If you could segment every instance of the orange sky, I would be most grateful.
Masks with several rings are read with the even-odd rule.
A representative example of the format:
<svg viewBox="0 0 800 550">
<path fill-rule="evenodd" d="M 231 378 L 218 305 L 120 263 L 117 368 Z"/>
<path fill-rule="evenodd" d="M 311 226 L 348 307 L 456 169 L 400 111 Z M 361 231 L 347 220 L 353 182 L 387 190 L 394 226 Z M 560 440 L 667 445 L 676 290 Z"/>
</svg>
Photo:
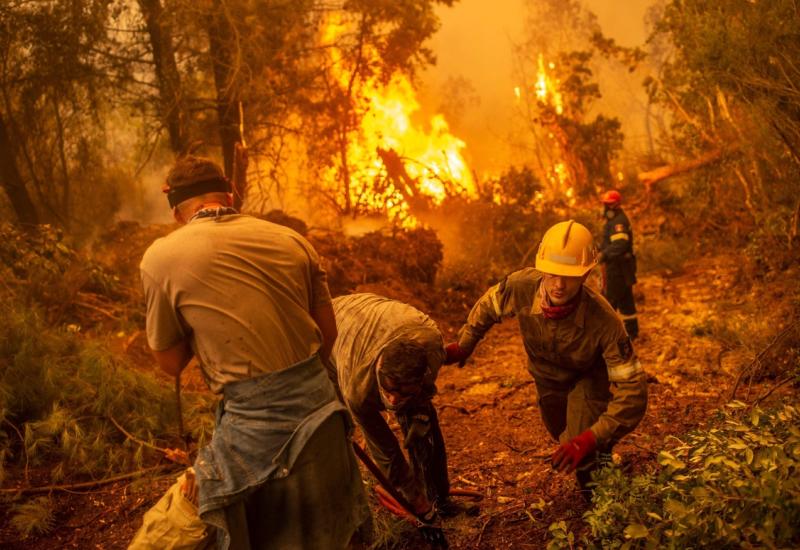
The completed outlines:
<svg viewBox="0 0 800 550">
<path fill-rule="evenodd" d="M 646 38 L 643 22 L 646 8 L 653 3 L 652 0 L 584 0 L 584 4 L 597 16 L 604 33 L 624 46 L 637 46 L 642 44 Z"/>
<path fill-rule="evenodd" d="M 513 89 L 518 84 L 513 77 L 514 58 L 511 45 L 522 42 L 526 0 L 461 0 L 452 7 L 438 9 L 442 25 L 430 44 L 438 59 L 437 65 L 424 74 L 421 101 L 428 111 L 445 111 L 454 133 L 466 141 L 472 164 L 479 172 L 503 170 L 511 164 L 519 164 L 524 161 L 509 145 L 513 118 L 521 115 L 515 111 Z M 653 0 L 584 0 L 586 6 L 596 14 L 605 34 L 626 46 L 640 45 L 645 39 L 644 12 Z M 640 94 L 638 83 L 625 83 L 621 89 L 609 89 L 623 85 L 616 82 L 603 91 L 609 99 L 619 101 L 629 94 Z M 461 77 L 469 84 L 452 85 L 452 79 Z M 621 110 L 628 110 L 625 105 L 641 102 L 640 98 L 623 103 Z M 628 134 L 635 134 L 638 130 L 626 130 Z M 454 107 L 460 100 L 461 108 Z"/>
</svg>

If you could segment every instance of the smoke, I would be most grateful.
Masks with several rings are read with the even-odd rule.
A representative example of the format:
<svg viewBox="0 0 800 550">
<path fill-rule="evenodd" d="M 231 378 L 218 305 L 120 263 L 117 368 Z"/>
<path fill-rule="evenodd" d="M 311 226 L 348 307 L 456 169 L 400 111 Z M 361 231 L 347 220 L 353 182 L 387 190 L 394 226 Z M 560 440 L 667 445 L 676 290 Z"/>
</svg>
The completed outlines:
<svg viewBox="0 0 800 550">
<path fill-rule="evenodd" d="M 584 5 L 596 15 L 605 35 L 614 39 L 620 46 L 631 47 L 641 46 L 647 38 L 644 23 L 645 12 L 649 6 L 653 4 L 653 0 L 628 0 L 624 2 L 611 2 L 607 0 L 584 0 Z"/>
<path fill-rule="evenodd" d="M 355 219 L 348 218 L 342 221 L 342 229 L 344 234 L 351 237 L 360 237 L 367 233 L 384 229 L 388 227 L 389 223 L 385 216 L 367 216 Z"/>
<path fill-rule="evenodd" d="M 440 8 L 438 12 L 442 25 L 431 41 L 431 47 L 437 58 L 437 64 L 426 72 L 420 98 L 424 109 L 445 114 L 453 132 L 467 143 L 465 155 L 478 174 L 502 170 L 514 162 L 507 143 L 510 119 L 513 115 L 513 43 L 521 41 L 523 29 L 524 0 L 507 0 L 501 9 L 496 5 L 480 0 L 462 0 L 450 8 Z"/>
<path fill-rule="evenodd" d="M 136 178 L 131 180 L 128 187 L 123 189 L 120 209 L 116 213 L 115 222 L 126 221 L 135 221 L 143 225 L 173 223 L 171 211 L 161 188 L 171 165 L 166 162 L 155 162 L 147 166 Z"/>
<path fill-rule="evenodd" d="M 444 112 L 454 134 L 467 143 L 465 155 L 480 179 L 485 175 L 502 173 L 511 166 L 525 164 L 530 151 L 526 149 L 526 128 L 530 122 L 516 102 L 514 88 L 525 84 L 521 80 L 520 54 L 535 59 L 538 52 L 521 52 L 516 48 L 525 43 L 533 32 L 547 25 L 547 21 L 529 21 L 529 7 L 535 6 L 534 0 L 507 0 L 499 4 L 478 0 L 462 0 L 449 8 L 441 7 L 438 11 L 442 26 L 429 43 L 438 60 L 423 76 L 424 85 L 420 97 L 424 111 Z M 629 144 L 635 147 L 644 141 L 646 98 L 641 82 L 644 76 L 619 70 L 611 70 L 597 75 L 603 95 L 595 111 L 620 118 Z M 623 3 L 604 0 L 583 0 L 584 7 L 594 13 L 604 34 L 624 46 L 642 45 L 646 38 L 644 21 L 645 13 L 654 0 L 627 0 Z"/>
</svg>

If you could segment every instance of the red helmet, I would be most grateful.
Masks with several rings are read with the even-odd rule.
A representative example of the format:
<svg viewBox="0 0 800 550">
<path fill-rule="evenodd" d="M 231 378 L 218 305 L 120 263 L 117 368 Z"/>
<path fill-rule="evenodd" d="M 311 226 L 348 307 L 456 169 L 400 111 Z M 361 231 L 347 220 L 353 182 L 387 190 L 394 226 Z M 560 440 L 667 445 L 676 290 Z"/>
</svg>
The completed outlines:
<svg viewBox="0 0 800 550">
<path fill-rule="evenodd" d="M 602 203 L 608 205 L 618 204 L 622 201 L 622 197 L 619 191 L 615 190 L 609 190 L 602 195 L 601 200 Z"/>
</svg>

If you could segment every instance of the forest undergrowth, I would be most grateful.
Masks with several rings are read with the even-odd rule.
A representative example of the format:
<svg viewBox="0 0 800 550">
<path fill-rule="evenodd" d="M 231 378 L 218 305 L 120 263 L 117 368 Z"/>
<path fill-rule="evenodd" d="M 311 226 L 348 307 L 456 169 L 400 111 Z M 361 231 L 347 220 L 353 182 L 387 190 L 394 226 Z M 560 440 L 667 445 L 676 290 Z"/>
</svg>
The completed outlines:
<svg viewBox="0 0 800 550">
<path fill-rule="evenodd" d="M 582 516 L 588 528 L 580 538 L 572 532 L 564 521 L 553 523 L 549 528 L 552 538 L 547 549 L 583 547 L 588 548 L 652 549 L 661 548 L 677 549 L 715 546 L 723 548 L 757 547 L 773 548 L 794 547 L 800 540 L 800 480 L 797 475 L 800 465 L 800 412 L 796 398 L 774 406 L 766 410 L 736 400 L 717 412 L 709 427 L 691 432 L 681 437 L 670 436 L 657 456 L 658 468 L 633 476 L 627 475 L 621 468 L 611 465 L 598 472 L 592 505 Z"/>
<path fill-rule="evenodd" d="M 649 247 L 640 299 L 647 315 L 657 306 L 663 322 L 674 329 L 647 336 L 642 349 L 654 382 L 681 398 L 705 393 L 702 369 L 711 369 L 728 380 L 720 390 L 716 414 L 688 434 L 645 433 L 638 441 L 649 449 L 633 461 L 625 460 L 601 472 L 592 505 L 581 514 L 559 517 L 558 506 L 523 497 L 525 513 L 537 518 L 527 536 L 524 528 L 478 536 L 478 546 L 542 536 L 551 547 L 642 548 L 744 544 L 778 546 L 796 544 L 800 494 L 796 479 L 800 450 L 796 389 L 800 348 L 797 290 L 777 276 L 741 280 L 746 267 L 712 257 L 699 267 L 674 256 L 676 246 Z M 199 380 L 184 382 L 179 417 L 174 385 L 155 373 L 144 344 L 141 296 L 134 272 L 142 250 L 128 248 L 133 241 L 145 247 L 155 234 L 152 228 L 124 227 L 97 243 L 93 257 L 72 249 L 59 233 L 46 227 L 28 233 L 3 225 L 0 249 L 4 258 L 0 306 L 0 452 L 4 511 L 0 518 L 0 537 L 48 548 L 65 539 L 63 491 L 98 490 L 114 480 L 119 488 L 140 477 L 136 508 L 141 512 L 160 495 L 164 483 L 146 483 L 153 475 L 174 472 L 181 468 L 166 457 L 168 449 L 201 446 L 211 432 L 213 400 Z M 465 263 L 442 266 L 444 251 L 434 231 L 420 230 L 399 234 L 374 234 L 350 239 L 331 233 L 311 233 L 309 237 L 325 258 L 335 294 L 369 290 L 404 300 L 432 313 L 449 335 L 493 277 Z M 377 511 L 379 533 L 375 548 L 409 548 L 415 539 L 406 527 Z M 683 358 L 679 333 L 704 343 L 705 364 L 695 365 Z M 453 372 L 467 381 L 466 394 L 445 390 L 440 399 L 463 399 L 467 409 L 480 410 L 470 396 L 477 387 L 464 370 Z M 456 548 L 475 544 L 475 526 L 452 527 Z M 454 468 L 469 469 L 469 450 L 453 437 Z M 113 536 L 99 528 L 93 540 L 125 540 L 136 526 L 127 525 Z M 714 302 L 701 311 L 691 296 L 717 294 Z M 684 276 L 679 296 L 671 296 L 666 282 Z M 514 379 L 497 387 L 509 394 L 526 385 Z M 459 379 L 443 375 L 443 386 L 460 385 Z M 754 295 L 770 307 L 760 311 Z"/>
</svg>

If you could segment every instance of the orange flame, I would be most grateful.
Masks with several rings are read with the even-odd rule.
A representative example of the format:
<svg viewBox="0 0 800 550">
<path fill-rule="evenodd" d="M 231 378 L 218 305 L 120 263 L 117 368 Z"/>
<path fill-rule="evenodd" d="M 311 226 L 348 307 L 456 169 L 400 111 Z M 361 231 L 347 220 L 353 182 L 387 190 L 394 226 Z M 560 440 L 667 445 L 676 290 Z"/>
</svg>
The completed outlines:
<svg viewBox="0 0 800 550">
<path fill-rule="evenodd" d="M 537 81 L 535 86 L 535 90 L 537 98 L 544 103 L 553 107 L 558 115 L 563 114 L 563 104 L 562 95 L 559 90 L 560 80 L 551 78 L 545 69 L 544 58 L 541 52 L 538 57 L 538 64 Z M 547 66 L 551 70 L 555 69 L 555 64 L 551 62 Z"/>
<path fill-rule="evenodd" d="M 570 203 L 574 202 L 574 190 L 569 169 L 560 140 L 566 138 L 555 120 L 550 120 L 550 117 L 541 117 L 548 122 L 543 122 L 544 128 L 547 132 L 547 146 L 555 155 L 556 159 L 551 167 L 544 167 L 545 177 L 553 195 L 565 196 Z M 537 102 L 542 106 L 551 108 L 558 115 L 562 115 L 564 111 L 563 98 L 560 88 L 561 80 L 551 75 L 557 66 L 552 62 L 545 64 L 543 53 L 538 56 L 538 66 L 537 77 L 533 89 Z"/>
<path fill-rule="evenodd" d="M 342 163 L 346 162 L 350 179 L 349 192 L 351 205 L 363 212 L 382 212 L 406 228 L 417 224 L 406 196 L 391 179 L 387 180 L 385 167 L 377 151 L 391 149 L 406 161 L 404 167 L 407 174 L 413 181 L 414 191 L 436 206 L 448 195 L 476 196 L 476 191 L 471 172 L 462 154 L 465 143 L 451 133 L 443 115 L 436 115 L 431 118 L 426 128 L 412 121 L 412 117 L 420 108 L 413 85 L 405 75 L 395 73 L 388 82 L 382 82 L 375 74 L 359 82 L 352 89 L 353 111 L 361 115 L 359 126 L 350 133 L 346 148 L 345 160 L 339 159 L 323 176 L 328 186 L 335 188 L 341 184 Z M 344 67 L 342 51 L 336 47 L 330 47 L 331 74 L 342 89 L 347 90 L 351 85 L 351 75 Z M 350 28 L 338 18 L 330 18 L 323 31 L 324 44 L 334 44 L 336 38 Z M 376 52 L 368 51 L 364 54 L 377 56 Z"/>
</svg>

